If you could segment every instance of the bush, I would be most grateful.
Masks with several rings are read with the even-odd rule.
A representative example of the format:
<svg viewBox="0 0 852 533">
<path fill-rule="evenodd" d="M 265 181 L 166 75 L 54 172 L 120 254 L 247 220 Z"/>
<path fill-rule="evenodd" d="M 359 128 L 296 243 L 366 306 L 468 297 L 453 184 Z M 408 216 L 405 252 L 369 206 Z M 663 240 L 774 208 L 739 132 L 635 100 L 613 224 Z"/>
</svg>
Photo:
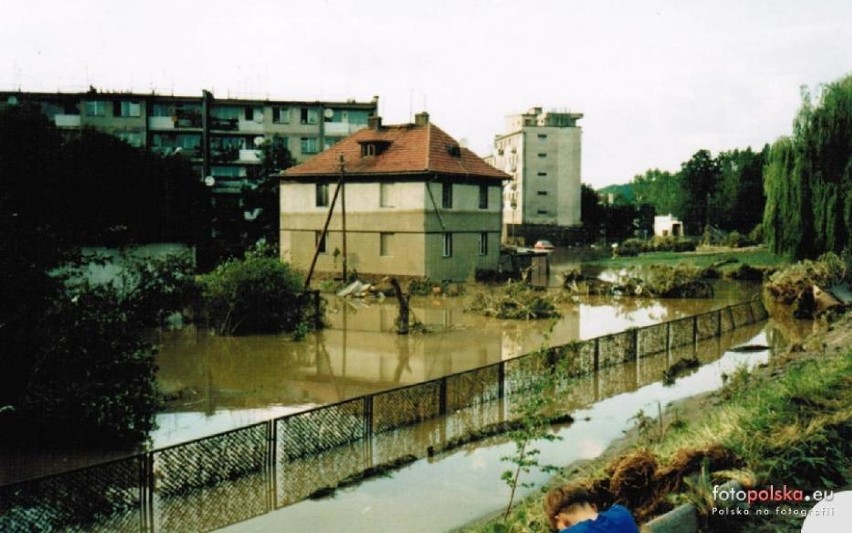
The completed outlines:
<svg viewBox="0 0 852 533">
<path fill-rule="evenodd" d="M 616 255 L 625 257 L 632 256 L 636 256 L 643 252 L 647 251 L 645 241 L 638 239 L 626 239 L 622 244 L 613 250 Z"/>
<path fill-rule="evenodd" d="M 757 244 L 762 244 L 764 241 L 764 237 L 765 233 L 763 224 L 759 223 L 749 232 L 748 237 L 751 242 Z"/>
<path fill-rule="evenodd" d="M 230 259 L 220 265 L 213 271 L 198 278 L 201 291 L 202 303 L 208 324 L 222 334 L 230 335 L 292 331 L 304 320 L 304 309 L 308 302 L 301 298 L 303 280 L 301 275 L 293 271 L 287 263 L 282 263 L 274 254 L 274 250 L 265 245 L 259 245 L 246 252 L 242 260 Z"/>
<path fill-rule="evenodd" d="M 731 231 L 726 237 L 724 242 L 726 246 L 733 248 L 738 248 L 750 245 L 751 244 L 748 239 L 737 231 Z"/>
<path fill-rule="evenodd" d="M 170 314 L 184 310 L 192 300 L 196 290 L 196 286 L 193 275 L 195 270 L 191 256 L 187 253 L 179 253 L 156 258 L 142 258 L 130 259 L 124 275 L 129 288 L 127 299 L 132 311 L 139 319 L 141 324 L 149 326 L 162 326 Z"/>
<path fill-rule="evenodd" d="M 535 319 L 559 317 L 560 314 L 555 304 L 556 299 L 546 292 L 534 289 L 522 283 L 510 282 L 498 290 L 476 294 L 466 310 L 477 312 L 486 316 L 491 316 L 504 319 Z"/>
<path fill-rule="evenodd" d="M 161 402 L 155 383 L 156 366 L 153 347 L 144 340 L 134 316 L 112 285 L 83 288 L 74 296 L 56 302 L 47 320 L 46 341 L 39 353 L 32 372 L 27 378 L 30 382 L 19 412 L 21 426 L 34 431 L 39 440 L 110 442 L 134 443 L 144 440 L 154 424 L 154 416 Z"/>
</svg>

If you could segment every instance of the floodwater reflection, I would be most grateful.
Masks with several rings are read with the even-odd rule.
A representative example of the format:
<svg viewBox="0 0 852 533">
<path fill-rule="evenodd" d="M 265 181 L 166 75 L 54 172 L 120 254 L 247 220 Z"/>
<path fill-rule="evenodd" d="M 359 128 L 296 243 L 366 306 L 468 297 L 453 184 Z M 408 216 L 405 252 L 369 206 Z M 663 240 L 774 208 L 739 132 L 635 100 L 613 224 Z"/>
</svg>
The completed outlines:
<svg viewBox="0 0 852 533">
<path fill-rule="evenodd" d="M 164 446 L 314 407 L 408 384 L 419 383 L 529 353 L 546 344 L 557 345 L 695 314 L 742 301 L 759 290 L 757 285 L 744 283 L 719 283 L 715 299 L 645 299 L 592 297 L 559 306 L 563 317 L 554 322 L 501 320 L 464 312 L 469 297 L 412 299 L 412 313 L 430 332 L 402 336 L 393 333 L 397 312 L 396 301 L 353 301 L 330 297 L 327 308 L 328 328 L 295 342 L 285 335 L 221 337 L 196 328 L 161 334 L 158 385 L 172 398 L 168 410 L 157 416 L 158 428 L 151 434 L 153 447 Z"/>
</svg>

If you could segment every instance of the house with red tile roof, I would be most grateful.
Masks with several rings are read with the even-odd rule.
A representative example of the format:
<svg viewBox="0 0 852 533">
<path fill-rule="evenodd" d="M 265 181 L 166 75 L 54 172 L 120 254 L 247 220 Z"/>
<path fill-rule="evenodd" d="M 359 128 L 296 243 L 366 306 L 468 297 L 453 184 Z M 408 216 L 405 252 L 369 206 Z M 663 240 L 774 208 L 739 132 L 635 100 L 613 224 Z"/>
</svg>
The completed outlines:
<svg viewBox="0 0 852 533">
<path fill-rule="evenodd" d="M 280 251 L 282 259 L 301 269 L 308 270 L 317 251 L 315 272 L 341 273 L 345 247 L 347 270 L 364 275 L 408 277 L 460 281 L 472 278 L 477 269 L 496 270 L 498 266 L 502 217 L 502 185 L 510 176 L 488 164 L 431 122 L 426 112 L 416 115 L 414 124 L 382 125 L 380 117 L 371 117 L 368 127 L 345 138 L 324 152 L 282 173 L 280 187 Z M 341 175 L 343 185 L 335 198 Z"/>
</svg>

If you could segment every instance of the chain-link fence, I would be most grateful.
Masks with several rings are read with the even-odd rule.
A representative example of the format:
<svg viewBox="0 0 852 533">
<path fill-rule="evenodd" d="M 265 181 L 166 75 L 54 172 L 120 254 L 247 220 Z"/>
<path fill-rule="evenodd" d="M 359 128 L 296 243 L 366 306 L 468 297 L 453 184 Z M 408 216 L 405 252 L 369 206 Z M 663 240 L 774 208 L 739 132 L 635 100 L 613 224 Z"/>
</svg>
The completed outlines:
<svg viewBox="0 0 852 533">
<path fill-rule="evenodd" d="M 120 460 L 46 478 L 0 487 L 0 530 L 10 532 L 41 530 L 96 531 L 210 530 L 241 521 L 334 489 L 342 480 L 369 471 L 380 464 L 408 456 L 423 456 L 423 442 L 436 447 L 480 429 L 506 420 L 517 410 L 508 399 L 534 387 L 549 373 L 557 373 L 557 387 L 568 398 L 574 396 L 599 399 L 659 377 L 657 365 L 642 364 L 641 359 L 665 352 L 669 360 L 694 350 L 698 343 L 768 317 L 760 301 L 753 301 L 698 315 L 542 350 L 527 355 L 418 384 L 372 394 Z M 593 382 L 573 379 L 598 371 L 598 379 Z M 444 417 L 440 424 L 419 424 Z M 373 446 L 381 435 L 381 447 Z"/>
</svg>

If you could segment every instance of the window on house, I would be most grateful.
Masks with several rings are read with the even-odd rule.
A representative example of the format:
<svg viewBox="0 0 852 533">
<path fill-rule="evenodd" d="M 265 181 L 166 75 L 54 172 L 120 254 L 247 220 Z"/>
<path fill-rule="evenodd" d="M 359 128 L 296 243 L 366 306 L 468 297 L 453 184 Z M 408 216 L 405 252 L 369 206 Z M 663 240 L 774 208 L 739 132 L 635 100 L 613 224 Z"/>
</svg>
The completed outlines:
<svg viewBox="0 0 852 533">
<path fill-rule="evenodd" d="M 317 109 L 313 108 L 301 108 L 301 124 L 317 124 L 319 117 L 319 113 Z"/>
<path fill-rule="evenodd" d="M 483 256 L 488 254 L 488 234 L 485 232 L 481 232 L 479 235 L 479 255 Z"/>
<path fill-rule="evenodd" d="M 327 234 L 325 234 L 321 231 L 315 231 L 315 245 L 319 253 L 323 254 L 327 253 L 327 241 L 326 243 Z"/>
<path fill-rule="evenodd" d="M 547 153 L 539 153 L 537 154 L 539 158 L 545 158 L 547 157 Z"/>
<path fill-rule="evenodd" d="M 453 233 L 443 233 L 443 242 L 442 257 L 451 257 L 453 250 Z"/>
<path fill-rule="evenodd" d="M 545 140 L 543 139 L 547 139 L 547 135 L 545 134 L 538 134 L 538 139 Z"/>
<path fill-rule="evenodd" d="M 543 209 L 539 209 L 538 211 L 537 209 L 537 214 L 541 215 L 545 215 L 548 214 L 548 211 Z"/>
<path fill-rule="evenodd" d="M 451 183 L 442 183 L 442 207 L 447 209 L 451 209 L 453 205 L 453 187 Z"/>
<path fill-rule="evenodd" d="M 380 233 L 380 256 L 392 256 L 392 246 L 394 238 L 394 233 Z"/>
<path fill-rule="evenodd" d="M 105 114 L 106 103 L 103 101 L 86 101 L 85 104 L 86 116 L 104 116 Z"/>
<path fill-rule="evenodd" d="M 141 107 L 138 102 L 124 101 L 113 101 L 113 115 L 119 117 L 141 117 Z"/>
<path fill-rule="evenodd" d="M 540 196 L 547 196 L 548 194 L 548 192 L 546 191 L 539 191 L 536 193 Z"/>
<path fill-rule="evenodd" d="M 547 173 L 545 172 L 538 172 L 537 175 L 540 176 L 547 176 Z"/>
<path fill-rule="evenodd" d="M 316 137 L 301 137 L 301 152 L 305 154 L 318 153 L 318 143 Z"/>
<path fill-rule="evenodd" d="M 273 115 L 273 122 L 280 124 L 288 124 L 290 121 L 290 109 L 287 107 L 273 107 L 272 111 Z"/>
<path fill-rule="evenodd" d="M 394 207 L 394 203 L 393 192 L 395 187 L 393 183 L 380 183 L 380 207 Z"/>
<path fill-rule="evenodd" d="M 488 209 L 488 186 L 484 185 L 479 185 L 479 198 L 478 207 L 481 209 Z"/>
<path fill-rule="evenodd" d="M 317 183 L 315 193 L 315 205 L 318 207 L 327 207 L 329 204 L 329 183 Z"/>
<path fill-rule="evenodd" d="M 361 145 L 361 153 L 362 157 L 376 156 L 376 144 L 372 143 L 365 143 Z"/>
</svg>

